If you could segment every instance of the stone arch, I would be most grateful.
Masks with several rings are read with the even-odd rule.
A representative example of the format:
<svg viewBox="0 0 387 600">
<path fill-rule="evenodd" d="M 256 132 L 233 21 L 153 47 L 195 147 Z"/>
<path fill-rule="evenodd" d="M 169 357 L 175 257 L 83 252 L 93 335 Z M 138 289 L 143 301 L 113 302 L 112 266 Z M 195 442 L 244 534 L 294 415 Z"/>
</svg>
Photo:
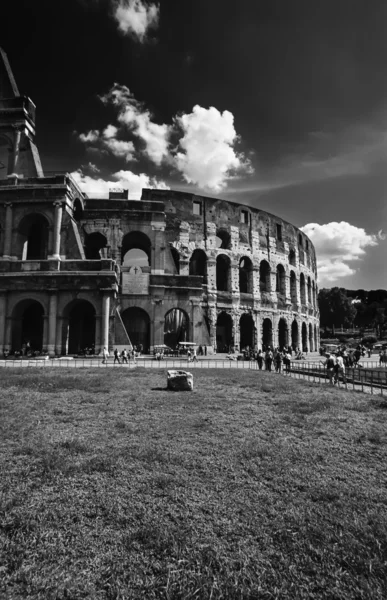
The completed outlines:
<svg viewBox="0 0 387 600">
<path fill-rule="evenodd" d="M 95 349 L 96 323 L 96 309 L 93 303 L 89 300 L 77 298 L 68 303 L 63 310 L 62 327 L 62 354 L 78 354 L 82 353 L 87 349 Z"/>
<path fill-rule="evenodd" d="M 17 255 L 21 257 L 22 260 L 43 260 L 47 258 L 48 252 L 49 230 L 49 223 L 47 217 L 40 213 L 29 213 L 22 218 L 18 226 L 18 242 Z"/>
<path fill-rule="evenodd" d="M 296 266 L 296 254 L 294 249 L 292 247 L 289 251 L 288 257 L 288 261 L 290 265 L 295 266 Z"/>
<path fill-rule="evenodd" d="M 302 351 L 305 352 L 307 351 L 308 347 L 308 337 L 307 326 L 305 322 L 304 323 L 303 321 L 301 330 L 302 334 Z"/>
<path fill-rule="evenodd" d="M 218 314 L 216 325 L 216 337 L 217 353 L 229 353 L 234 342 L 233 335 L 233 322 L 232 318 L 230 314 L 223 311 Z"/>
<path fill-rule="evenodd" d="M 216 283 L 218 291 L 231 291 L 231 260 L 227 255 L 221 254 L 217 256 L 216 263 Z"/>
<path fill-rule="evenodd" d="M 307 283 L 307 289 L 308 303 L 311 304 L 312 304 L 312 291 L 311 280 L 310 276 L 308 276 Z"/>
<path fill-rule="evenodd" d="M 299 233 L 298 236 L 298 243 L 301 248 L 303 248 L 303 238 L 301 233 Z"/>
<path fill-rule="evenodd" d="M 248 313 L 243 313 L 240 318 L 240 349 L 242 350 L 246 348 L 252 349 L 255 345 L 255 326 L 254 321 L 252 315 Z"/>
<path fill-rule="evenodd" d="M 262 346 L 263 348 L 267 348 L 268 346 L 272 347 L 273 345 L 273 337 L 272 322 L 270 318 L 266 318 L 263 320 L 262 327 Z"/>
<path fill-rule="evenodd" d="M 134 266 L 135 262 L 139 266 L 145 266 L 144 262 L 147 260 L 149 267 L 151 264 L 151 242 L 148 236 L 144 233 L 140 231 L 131 231 L 124 236 L 122 240 L 121 253 L 121 261 L 124 266 Z"/>
<path fill-rule="evenodd" d="M 144 309 L 134 306 L 124 310 L 120 315 L 128 336 L 132 345 L 138 349 L 142 349 L 142 353 L 149 353 L 150 347 L 150 318 L 148 313 Z"/>
<path fill-rule="evenodd" d="M 289 336 L 288 325 L 286 320 L 283 316 L 279 319 L 278 326 L 278 345 L 281 350 L 285 347 L 288 347 L 289 343 Z"/>
<path fill-rule="evenodd" d="M 292 270 L 290 273 L 290 289 L 291 301 L 293 305 L 297 305 L 297 281 L 296 276 L 294 271 Z"/>
<path fill-rule="evenodd" d="M 283 265 L 278 263 L 276 271 L 276 292 L 285 296 L 286 292 L 286 278 L 285 269 Z"/>
<path fill-rule="evenodd" d="M 74 200 L 73 207 L 73 217 L 75 221 L 79 222 L 83 217 L 84 210 L 82 202 L 79 197 Z"/>
<path fill-rule="evenodd" d="M 43 348 L 44 316 L 45 311 L 42 303 L 35 299 L 22 299 L 14 307 L 12 313 L 12 351 L 21 351 L 26 345 L 30 348 L 32 352 L 36 351 L 41 352 Z"/>
<path fill-rule="evenodd" d="M 203 277 L 203 283 L 207 284 L 207 256 L 205 252 L 201 249 L 195 249 L 191 256 L 189 264 L 189 274 L 192 275 L 199 276 Z"/>
<path fill-rule="evenodd" d="M 179 274 L 180 272 L 180 255 L 178 251 L 175 247 L 171 246 L 170 249 L 174 264 L 176 269 L 176 273 Z"/>
<path fill-rule="evenodd" d="M 291 327 L 291 345 L 294 351 L 295 350 L 300 347 L 299 346 L 300 342 L 299 337 L 299 329 L 298 324 L 296 320 L 293 320 Z"/>
<path fill-rule="evenodd" d="M 261 260 L 259 268 L 260 280 L 260 291 L 263 292 L 270 292 L 271 290 L 271 284 L 270 277 L 271 271 L 269 263 L 265 260 Z"/>
<path fill-rule="evenodd" d="M 220 249 L 230 249 L 231 247 L 231 238 L 230 234 L 227 230 L 223 228 L 220 228 L 216 230 L 216 247 Z"/>
<path fill-rule="evenodd" d="M 301 271 L 300 276 L 300 300 L 302 305 L 306 305 L 306 292 L 305 277 L 303 273 Z"/>
<path fill-rule="evenodd" d="M 85 256 L 87 260 L 100 260 L 102 256 L 101 253 L 102 250 L 107 247 L 107 240 L 106 236 L 101 233 L 97 231 L 86 235 L 84 248 L 85 250 Z"/>
<path fill-rule="evenodd" d="M 308 328 L 309 330 L 309 349 L 312 353 L 315 349 L 314 342 L 313 330 L 313 327 L 310 323 Z"/>
<path fill-rule="evenodd" d="M 244 256 L 240 259 L 239 266 L 239 285 L 240 293 L 253 293 L 253 267 L 251 259 L 248 257 Z"/>
<path fill-rule="evenodd" d="M 179 308 L 173 308 L 165 314 L 164 323 L 164 344 L 165 344 L 174 350 L 179 342 L 189 341 L 189 318 L 186 312 Z"/>
</svg>

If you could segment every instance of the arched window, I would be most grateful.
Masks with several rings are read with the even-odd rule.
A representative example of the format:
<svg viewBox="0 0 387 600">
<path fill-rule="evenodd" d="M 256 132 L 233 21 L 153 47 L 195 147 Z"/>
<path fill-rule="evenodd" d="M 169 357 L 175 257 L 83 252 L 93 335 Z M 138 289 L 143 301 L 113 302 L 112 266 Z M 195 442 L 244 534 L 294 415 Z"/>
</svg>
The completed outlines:
<svg viewBox="0 0 387 600">
<path fill-rule="evenodd" d="M 220 312 L 217 318 L 216 329 L 216 333 L 217 353 L 229 353 L 232 349 L 231 347 L 233 343 L 233 323 L 231 315 L 225 312 Z"/>
<path fill-rule="evenodd" d="M 48 235 L 49 227 L 47 219 L 42 214 L 30 214 L 23 218 L 19 226 L 19 234 L 21 238 L 22 250 L 22 260 L 41 260 L 47 258 L 48 250 Z"/>
<path fill-rule="evenodd" d="M 301 234 L 301 232 L 298 236 L 298 242 L 301 248 L 303 248 L 303 238 Z"/>
<path fill-rule="evenodd" d="M 216 232 L 216 247 L 222 249 L 230 249 L 231 247 L 231 239 L 230 235 L 228 231 L 224 229 L 218 229 Z"/>
<path fill-rule="evenodd" d="M 290 287 L 291 301 L 293 305 L 297 305 L 297 280 L 294 271 L 290 271 Z"/>
<path fill-rule="evenodd" d="M 189 274 L 192 275 L 199 276 L 203 277 L 203 283 L 207 283 L 207 258 L 206 254 L 203 250 L 199 249 L 195 249 L 191 256 L 189 264 Z"/>
<path fill-rule="evenodd" d="M 312 291 L 311 280 L 309 276 L 307 282 L 308 301 L 309 304 L 312 304 Z"/>
<path fill-rule="evenodd" d="M 136 231 L 126 234 L 123 238 L 121 252 L 122 264 L 127 267 L 138 266 L 143 267 L 150 266 L 151 254 L 151 242 L 147 235 L 142 232 Z"/>
<path fill-rule="evenodd" d="M 305 277 L 303 273 L 301 273 L 300 276 L 300 295 L 301 303 L 302 305 L 306 305 L 306 292 Z"/>
<path fill-rule="evenodd" d="M 268 346 L 272 347 L 273 343 L 272 330 L 272 323 L 271 319 L 267 318 L 266 317 L 263 321 L 262 328 L 262 346 L 263 348 L 267 348 Z"/>
<path fill-rule="evenodd" d="M 265 260 L 262 260 L 260 264 L 260 291 L 263 292 L 270 292 L 271 290 L 270 273 L 270 267 L 269 263 Z"/>
<path fill-rule="evenodd" d="M 239 264 L 239 288 L 241 293 L 253 293 L 253 283 L 252 279 L 253 267 L 250 258 L 246 257 L 242 257 Z"/>
<path fill-rule="evenodd" d="M 293 350 L 295 350 L 300 347 L 299 346 L 299 330 L 298 326 L 297 321 L 294 320 L 292 323 L 291 330 L 291 343 Z"/>
<path fill-rule="evenodd" d="M 288 332 L 288 326 L 286 321 L 284 318 L 280 318 L 278 325 L 278 343 L 279 347 L 281 350 L 283 349 L 289 345 Z"/>
<path fill-rule="evenodd" d="M 78 222 L 83 216 L 83 208 L 81 202 L 79 198 L 76 198 L 73 205 L 73 215 L 74 219 Z"/>
<path fill-rule="evenodd" d="M 290 249 L 288 257 L 289 264 L 293 266 L 296 266 L 296 254 L 294 249 Z"/>
<path fill-rule="evenodd" d="M 223 254 L 217 256 L 216 263 L 216 275 L 217 291 L 230 291 L 231 287 L 231 265 L 230 258 Z"/>
<path fill-rule="evenodd" d="M 107 247 L 107 239 L 102 233 L 98 232 L 94 232 L 87 235 L 85 241 L 85 255 L 86 259 L 91 260 L 100 260 L 102 256 L 101 254 L 101 250 Z"/>
<path fill-rule="evenodd" d="M 276 276 L 276 292 L 280 294 L 285 295 L 286 293 L 286 279 L 285 270 L 282 264 L 278 264 L 280 265 L 277 265 Z"/>
<path fill-rule="evenodd" d="M 189 341 L 189 320 L 186 312 L 178 308 L 174 308 L 166 313 L 164 321 L 164 344 L 175 350 L 178 342 Z"/>
<path fill-rule="evenodd" d="M 308 350 L 308 340 L 307 327 L 305 322 L 303 322 L 302 325 L 302 350 L 303 352 L 307 352 Z"/>
</svg>

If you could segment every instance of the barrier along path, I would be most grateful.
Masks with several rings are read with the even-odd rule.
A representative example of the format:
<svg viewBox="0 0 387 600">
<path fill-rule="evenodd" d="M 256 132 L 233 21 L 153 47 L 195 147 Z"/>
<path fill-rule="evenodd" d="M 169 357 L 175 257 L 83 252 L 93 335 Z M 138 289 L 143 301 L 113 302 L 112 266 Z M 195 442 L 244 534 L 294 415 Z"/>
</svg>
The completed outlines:
<svg viewBox="0 0 387 600">
<path fill-rule="evenodd" d="M 196 361 L 189 361 L 185 358 L 167 358 L 160 360 L 149 357 L 139 357 L 135 360 L 131 359 L 128 364 L 114 364 L 112 357 L 105 363 L 100 357 L 88 358 L 72 358 L 66 357 L 53 359 L 43 358 L 13 359 L 0 360 L 0 368 L 29 368 L 34 367 L 45 368 L 118 368 L 131 369 L 139 367 L 161 369 L 187 369 L 191 370 L 199 368 L 238 369 L 260 370 L 256 361 L 238 360 L 232 358 L 220 359 L 216 358 L 206 359 L 200 358 Z M 387 397 L 387 367 L 379 367 L 375 360 L 375 364 L 364 366 L 360 365 L 356 367 L 346 368 L 346 381 L 340 376 L 336 385 L 344 388 Z M 307 380 L 322 385 L 329 385 L 329 379 L 326 368 L 319 362 L 309 362 L 291 361 L 290 371 L 285 371 L 283 364 L 280 375 Z M 279 375 L 271 367 L 273 376 Z"/>
</svg>

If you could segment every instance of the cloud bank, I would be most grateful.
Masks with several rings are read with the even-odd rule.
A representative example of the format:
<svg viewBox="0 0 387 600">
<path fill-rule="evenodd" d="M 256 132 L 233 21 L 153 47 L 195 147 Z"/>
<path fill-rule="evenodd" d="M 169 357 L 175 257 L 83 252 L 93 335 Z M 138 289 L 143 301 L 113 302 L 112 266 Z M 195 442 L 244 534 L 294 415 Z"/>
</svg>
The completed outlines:
<svg viewBox="0 0 387 600">
<path fill-rule="evenodd" d="M 170 124 L 160 124 L 155 122 L 152 114 L 142 103 L 138 101 L 126 86 L 115 84 L 108 93 L 99 98 L 106 106 L 114 106 L 117 110 L 117 125 L 110 124 L 103 131 L 93 130 L 79 135 L 79 140 L 87 145 L 89 149 L 102 149 L 110 152 L 118 158 L 123 157 L 127 160 L 135 160 L 137 155 L 142 155 L 158 167 L 165 166 L 178 172 L 184 181 L 215 192 L 219 192 L 226 187 L 229 180 L 237 177 L 241 174 L 250 174 L 254 172 L 250 160 L 241 152 L 237 150 L 240 139 L 234 127 L 234 115 L 229 111 L 220 112 L 216 107 L 204 108 L 198 105 L 194 106 L 191 113 L 183 113 L 175 116 Z M 129 137 L 137 143 L 136 147 Z"/>
<path fill-rule="evenodd" d="M 378 240 L 376 235 L 367 234 L 364 229 L 354 226 L 347 222 L 333 222 L 321 225 L 316 223 L 310 223 L 301 228 L 304 232 L 312 241 L 315 247 L 317 257 L 318 275 L 319 285 L 330 285 L 345 277 L 355 274 L 357 270 L 349 264 L 360 260 L 366 255 L 366 248 L 378 245 Z"/>
<path fill-rule="evenodd" d="M 158 26 L 159 18 L 159 6 L 152 3 L 150 4 L 141 0 L 119 0 L 113 3 L 114 11 L 113 15 L 118 25 L 118 29 L 125 35 L 129 35 L 133 38 L 143 43 L 146 39 L 149 30 Z"/>
<path fill-rule="evenodd" d="M 110 189 L 119 187 L 125 189 L 129 189 L 129 199 L 141 199 L 142 188 L 169 189 L 169 186 L 163 181 L 142 173 L 138 175 L 130 171 L 121 170 L 113 174 L 113 181 L 107 181 L 101 178 L 97 178 L 87 175 L 80 169 L 71 173 L 71 175 L 84 192 L 93 197 L 107 197 Z"/>
</svg>

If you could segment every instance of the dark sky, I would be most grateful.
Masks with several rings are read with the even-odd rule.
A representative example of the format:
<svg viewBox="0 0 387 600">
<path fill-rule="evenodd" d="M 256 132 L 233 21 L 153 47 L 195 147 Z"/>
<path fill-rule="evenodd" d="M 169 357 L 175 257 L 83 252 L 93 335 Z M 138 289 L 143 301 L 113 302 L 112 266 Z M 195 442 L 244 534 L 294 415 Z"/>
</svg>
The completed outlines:
<svg viewBox="0 0 387 600">
<path fill-rule="evenodd" d="M 387 126 L 386 110 L 387 4 L 384 0 L 264 0 L 160 0 L 159 22 L 142 40 L 119 31 L 112 0 L 38 0 L 34 2 L 10 3 L 3 7 L 0 25 L 0 44 L 8 54 L 20 91 L 30 96 L 37 106 L 37 141 L 45 169 L 74 171 L 91 162 L 101 170 L 95 177 L 112 181 L 112 174 L 122 170 L 147 174 L 172 187 L 242 202 L 276 213 L 300 227 L 312 222 L 325 226 L 315 244 L 324 261 L 324 243 L 337 250 L 331 272 L 335 279 L 329 280 L 331 262 L 322 262 L 321 284 L 371 288 L 386 288 L 385 240 L 373 236 L 387 228 L 386 192 Z M 79 134 L 117 124 L 117 108 L 102 103 L 97 96 L 107 93 L 114 83 L 127 86 L 144 110 L 150 110 L 153 123 L 173 125 L 179 116 L 191 114 L 194 106 L 232 112 L 238 141 L 230 146 L 250 160 L 252 168 L 239 171 L 216 191 L 197 182 L 189 183 L 169 159 L 159 165 L 138 151 L 136 161 L 130 162 L 109 152 L 99 153 L 79 141 Z M 329 224 L 345 222 L 342 236 Z"/>
</svg>

